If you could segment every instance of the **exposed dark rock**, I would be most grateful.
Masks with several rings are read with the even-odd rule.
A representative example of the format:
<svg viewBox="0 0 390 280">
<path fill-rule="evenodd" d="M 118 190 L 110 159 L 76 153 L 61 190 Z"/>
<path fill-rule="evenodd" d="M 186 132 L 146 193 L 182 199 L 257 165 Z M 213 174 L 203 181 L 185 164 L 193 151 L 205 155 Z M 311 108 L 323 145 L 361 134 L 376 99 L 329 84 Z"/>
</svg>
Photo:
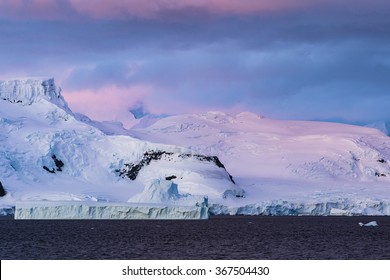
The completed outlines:
<svg viewBox="0 0 390 280">
<path fill-rule="evenodd" d="M 2 184 L 0 180 L 0 197 L 4 197 L 6 194 L 7 193 Z"/>
<path fill-rule="evenodd" d="M 1 98 L 5 101 L 9 101 L 11 103 L 22 103 L 22 100 L 13 100 L 6 98 Z"/>
<path fill-rule="evenodd" d="M 52 159 L 53 159 L 55 164 L 57 168 L 57 171 L 62 171 L 62 166 L 63 168 L 64 164 L 61 160 L 57 159 L 55 155 L 52 155 Z"/>
<path fill-rule="evenodd" d="M 165 179 L 170 181 L 170 180 L 178 178 L 174 175 L 166 177 L 165 178 Z"/>
<path fill-rule="evenodd" d="M 132 180 L 135 180 L 138 175 L 139 171 L 143 168 L 142 167 L 140 164 L 136 165 L 132 164 L 125 164 L 123 169 L 119 170 L 115 170 L 120 173 L 118 174 L 123 177 L 127 177 Z"/>
<path fill-rule="evenodd" d="M 171 152 L 159 151 L 149 151 L 144 153 L 144 159 L 147 163 L 145 164 L 149 165 L 149 163 L 153 160 L 159 160 L 161 159 L 163 155 L 171 155 L 175 154 Z"/>
<path fill-rule="evenodd" d="M 386 174 L 383 173 L 375 172 L 375 176 L 380 177 L 387 177 Z"/>
<path fill-rule="evenodd" d="M 55 172 L 54 168 L 50 170 L 47 166 L 43 166 L 43 169 L 49 172 L 50 173 L 55 173 Z"/>
<path fill-rule="evenodd" d="M 143 157 L 141 161 L 137 164 L 129 163 L 124 164 L 124 168 L 120 170 L 114 170 L 119 173 L 119 175 L 123 177 L 127 177 L 132 180 L 136 179 L 140 170 L 145 166 L 149 165 L 152 160 L 159 160 L 161 159 L 163 155 L 173 155 L 173 153 L 162 151 L 148 151 L 150 152 L 145 152 Z"/>
<path fill-rule="evenodd" d="M 378 159 L 377 162 L 384 163 L 388 162 L 384 159 L 382 158 L 380 159 Z"/>
<path fill-rule="evenodd" d="M 219 168 L 224 168 L 225 170 L 225 167 L 221 162 L 217 156 L 208 156 L 197 154 L 182 154 L 178 156 L 184 158 L 194 157 L 201 161 L 206 161 L 215 163 Z"/>
<path fill-rule="evenodd" d="M 64 167 L 64 163 L 56 157 L 53 153 L 52 158 L 55 164 L 56 168 L 57 169 L 53 168 L 51 169 L 46 166 L 43 166 L 43 170 L 44 169 L 50 173 L 55 173 L 55 171 L 57 171 L 61 172 L 63 167 Z"/>
</svg>

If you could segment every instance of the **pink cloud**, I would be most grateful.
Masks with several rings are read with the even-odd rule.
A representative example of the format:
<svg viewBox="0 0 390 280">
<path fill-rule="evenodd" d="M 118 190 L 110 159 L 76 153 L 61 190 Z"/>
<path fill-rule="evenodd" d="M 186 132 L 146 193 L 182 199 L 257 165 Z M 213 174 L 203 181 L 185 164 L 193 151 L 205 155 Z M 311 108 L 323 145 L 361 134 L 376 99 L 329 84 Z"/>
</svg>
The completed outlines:
<svg viewBox="0 0 390 280">
<path fill-rule="evenodd" d="M 65 18 L 66 16 L 63 12 L 60 5 L 58 1 L 48 0 L 0 0 L 0 16 L 7 18 L 18 18 L 26 19 L 31 18 L 48 19 L 52 19 Z"/>
<path fill-rule="evenodd" d="M 109 121 L 114 120 L 122 122 L 126 126 L 131 125 L 131 115 L 128 111 L 130 107 L 144 98 L 151 92 L 151 87 L 142 85 L 144 86 L 119 87 L 115 85 L 111 85 L 95 90 L 68 91 L 64 90 L 64 96 L 68 104 L 72 111 L 81 113 L 86 115 L 92 119 L 100 121 Z"/>
<path fill-rule="evenodd" d="M 179 10 L 187 8 L 203 8 L 213 13 L 220 14 L 226 13 L 231 14 L 248 14 L 265 11 L 282 10 L 311 5 L 312 1 L 302 0 L 293 1 L 289 0 L 270 1 L 268 0 L 153 0 L 149 1 L 139 0 L 86 0 L 82 1 L 76 0 L 69 0 L 72 5 L 79 13 L 83 13 L 98 18 L 129 16 L 152 18 L 156 16 L 160 12 L 166 10 Z"/>
<path fill-rule="evenodd" d="M 344 1 L 334 0 L 238 0 L 151 0 L 147 1 L 143 0 L 69 0 L 74 9 L 83 14 L 98 18 L 113 18 L 131 16 L 137 17 L 152 18 L 158 16 L 159 12 L 167 10 L 175 10 L 179 11 L 188 8 L 196 8 L 205 9 L 214 14 L 227 14 L 240 15 L 253 14 L 265 12 L 273 12 L 300 9 L 306 9 L 316 7 L 353 8 L 365 7 L 370 8 L 380 7 L 384 5 L 388 6 L 388 0 L 377 0 L 371 3 L 365 0 L 348 0 Z"/>
<path fill-rule="evenodd" d="M 388 0 L 377 0 L 373 2 L 365 0 L 348 0 L 344 1 L 334 0 L 319 0 L 315 1 L 311 0 L 147 0 L 64 0 L 60 1 L 52 0 L 0 0 L 0 16 L 9 17 L 21 17 L 46 19 L 61 18 L 63 19 L 72 16 L 82 15 L 97 18 L 108 18 L 112 19 L 119 18 L 135 17 L 140 18 L 151 18 L 158 17 L 160 12 L 168 10 L 177 11 L 188 8 L 195 8 L 204 9 L 215 14 L 227 14 L 240 15 L 253 14 L 273 11 L 274 12 L 298 9 L 307 9 L 313 7 L 331 7 L 345 9 L 354 9 L 358 8 L 377 9 L 381 7 L 389 7 Z M 63 7 L 67 8 L 66 13 Z"/>
</svg>

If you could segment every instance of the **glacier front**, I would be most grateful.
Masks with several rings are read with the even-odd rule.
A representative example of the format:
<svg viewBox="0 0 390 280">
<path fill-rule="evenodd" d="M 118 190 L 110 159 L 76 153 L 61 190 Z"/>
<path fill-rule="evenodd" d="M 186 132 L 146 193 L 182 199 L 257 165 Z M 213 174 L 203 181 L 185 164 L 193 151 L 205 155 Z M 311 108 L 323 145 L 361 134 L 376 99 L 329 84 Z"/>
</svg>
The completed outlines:
<svg viewBox="0 0 390 280">
<path fill-rule="evenodd" d="M 208 207 L 204 205 L 196 206 L 164 205 L 165 204 L 122 203 L 104 203 L 98 202 L 94 203 L 78 202 L 40 202 L 29 202 L 17 203 L 15 207 L 15 219 L 171 219 L 190 219 L 194 220 L 203 219 L 208 219 Z"/>
</svg>

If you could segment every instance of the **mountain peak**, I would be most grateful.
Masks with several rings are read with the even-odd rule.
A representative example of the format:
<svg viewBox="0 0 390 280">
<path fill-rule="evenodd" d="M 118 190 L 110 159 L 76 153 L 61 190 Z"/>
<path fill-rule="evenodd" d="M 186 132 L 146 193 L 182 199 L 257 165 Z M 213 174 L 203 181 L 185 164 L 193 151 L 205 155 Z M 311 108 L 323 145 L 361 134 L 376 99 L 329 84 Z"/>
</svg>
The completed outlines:
<svg viewBox="0 0 390 280">
<path fill-rule="evenodd" d="M 30 105 L 35 102 L 37 102 L 44 99 L 58 106 L 67 111 L 70 111 L 68 107 L 66 102 L 61 94 L 61 88 L 57 87 L 55 84 L 54 78 L 40 77 L 26 77 L 24 78 L 20 78 L 0 81 L 0 98 L 8 101 L 12 103 L 20 103 L 23 105 Z"/>
</svg>

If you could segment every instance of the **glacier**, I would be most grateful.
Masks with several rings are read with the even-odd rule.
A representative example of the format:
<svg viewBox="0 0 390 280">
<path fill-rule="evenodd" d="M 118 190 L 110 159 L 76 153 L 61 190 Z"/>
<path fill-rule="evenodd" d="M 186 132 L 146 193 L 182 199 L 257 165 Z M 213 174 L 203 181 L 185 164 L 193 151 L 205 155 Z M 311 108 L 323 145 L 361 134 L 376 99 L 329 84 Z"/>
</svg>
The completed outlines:
<svg viewBox="0 0 390 280">
<path fill-rule="evenodd" d="M 327 201 L 320 201 L 310 200 L 304 201 L 300 200 L 282 200 L 264 201 L 260 203 L 251 204 L 237 207 L 215 204 L 210 205 L 209 210 L 211 215 L 255 215 L 284 216 L 357 216 L 377 216 L 390 215 L 390 200 L 374 200 L 366 199 L 362 200 L 354 199 L 343 199 L 335 200 L 331 198 Z"/>
</svg>

